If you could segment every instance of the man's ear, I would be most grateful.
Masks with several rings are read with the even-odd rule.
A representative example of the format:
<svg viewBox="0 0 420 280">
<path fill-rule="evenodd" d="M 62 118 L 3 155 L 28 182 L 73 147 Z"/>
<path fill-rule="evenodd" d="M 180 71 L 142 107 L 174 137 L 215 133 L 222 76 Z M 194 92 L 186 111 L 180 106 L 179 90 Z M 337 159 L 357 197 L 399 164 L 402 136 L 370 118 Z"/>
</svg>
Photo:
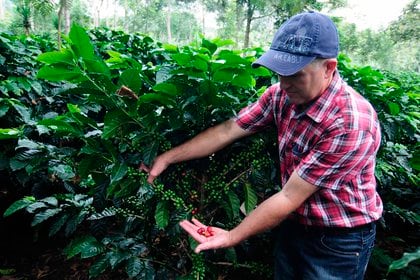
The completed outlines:
<svg viewBox="0 0 420 280">
<path fill-rule="evenodd" d="M 327 77 L 331 77 L 335 70 L 337 66 L 337 59 L 333 58 L 334 59 L 328 59 L 324 61 L 325 76 Z"/>
</svg>

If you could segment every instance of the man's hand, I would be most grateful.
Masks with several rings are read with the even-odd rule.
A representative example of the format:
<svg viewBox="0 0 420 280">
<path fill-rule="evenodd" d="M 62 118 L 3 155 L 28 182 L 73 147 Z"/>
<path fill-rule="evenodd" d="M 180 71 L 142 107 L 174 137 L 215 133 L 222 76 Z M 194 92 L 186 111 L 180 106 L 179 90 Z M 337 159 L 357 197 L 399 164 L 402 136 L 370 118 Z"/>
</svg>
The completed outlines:
<svg viewBox="0 0 420 280">
<path fill-rule="evenodd" d="M 148 177 L 147 182 L 152 185 L 155 179 L 155 178 L 159 176 L 169 165 L 162 155 L 156 157 L 151 167 L 146 166 L 144 163 L 140 163 L 139 170 L 144 171 L 148 173 Z"/>
<path fill-rule="evenodd" d="M 235 140 L 252 134 L 252 132 L 248 132 L 239 127 L 233 119 L 230 119 L 216 126 L 210 128 L 202 132 L 186 142 L 158 156 L 154 161 L 150 168 L 141 163 L 139 169 L 149 173 L 148 181 L 151 185 L 157 176 L 158 176 L 171 164 L 204 157 L 212 154 L 221 149 Z"/>
<path fill-rule="evenodd" d="M 207 226 L 203 224 L 197 220 L 193 218 L 191 223 L 190 221 L 184 220 L 179 223 L 181 227 L 193 237 L 196 241 L 200 243 L 196 248 L 195 251 L 197 253 L 204 250 L 224 248 L 231 247 L 235 245 L 231 238 L 230 232 L 220 228 Z"/>
</svg>

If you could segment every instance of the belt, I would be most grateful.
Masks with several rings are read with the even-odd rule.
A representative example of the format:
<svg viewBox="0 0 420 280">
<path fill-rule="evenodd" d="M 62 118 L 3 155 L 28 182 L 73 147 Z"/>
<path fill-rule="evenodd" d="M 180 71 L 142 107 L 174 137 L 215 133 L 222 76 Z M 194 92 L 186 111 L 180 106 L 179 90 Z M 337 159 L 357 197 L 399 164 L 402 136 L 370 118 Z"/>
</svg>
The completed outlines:
<svg viewBox="0 0 420 280">
<path fill-rule="evenodd" d="M 294 223 L 297 228 L 302 231 L 306 233 L 315 233 L 313 234 L 319 233 L 330 234 L 335 235 L 351 233 L 366 231 L 373 229 L 375 225 L 375 221 L 370 223 L 353 227 L 327 227 L 317 226 L 305 225 Z"/>
</svg>

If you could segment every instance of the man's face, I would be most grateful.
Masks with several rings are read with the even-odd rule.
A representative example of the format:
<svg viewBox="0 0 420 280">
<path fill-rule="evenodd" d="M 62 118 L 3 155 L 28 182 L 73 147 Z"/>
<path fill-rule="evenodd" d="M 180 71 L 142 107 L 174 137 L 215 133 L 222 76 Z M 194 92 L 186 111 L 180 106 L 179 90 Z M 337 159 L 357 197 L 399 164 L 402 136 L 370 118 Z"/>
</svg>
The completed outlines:
<svg viewBox="0 0 420 280">
<path fill-rule="evenodd" d="M 327 79 L 327 67 L 325 61 L 315 61 L 304 68 L 295 74 L 290 76 L 279 76 L 280 86 L 286 93 L 289 98 L 290 102 L 299 105 L 304 105 L 310 102 L 320 96 L 325 90 L 329 83 L 329 79 Z"/>
</svg>

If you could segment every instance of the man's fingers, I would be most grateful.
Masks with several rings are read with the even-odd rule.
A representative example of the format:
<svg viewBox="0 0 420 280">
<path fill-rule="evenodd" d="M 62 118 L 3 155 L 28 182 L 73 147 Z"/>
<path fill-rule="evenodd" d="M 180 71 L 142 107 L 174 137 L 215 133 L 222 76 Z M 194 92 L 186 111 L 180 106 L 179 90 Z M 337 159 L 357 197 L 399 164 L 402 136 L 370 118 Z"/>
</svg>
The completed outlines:
<svg viewBox="0 0 420 280">
<path fill-rule="evenodd" d="M 154 183 L 153 185 L 154 180 L 156 177 L 149 174 L 147 181 L 148 183 L 154 186 Z"/>
<path fill-rule="evenodd" d="M 192 218 L 192 221 L 196 226 L 201 227 L 205 227 L 207 226 L 203 224 L 198 220 L 194 218 Z"/>
<path fill-rule="evenodd" d="M 198 254 L 199 253 L 202 251 L 207 250 L 212 248 L 208 246 L 212 245 L 211 244 L 211 242 L 204 242 L 206 243 L 202 243 L 198 245 L 197 246 L 194 250 L 194 252 Z"/>
<path fill-rule="evenodd" d="M 142 162 L 139 167 L 139 170 L 149 173 L 149 175 L 147 179 L 147 182 L 152 185 L 155 179 L 157 177 L 150 174 L 151 169 Z"/>
<path fill-rule="evenodd" d="M 211 239 L 207 239 L 206 242 L 201 243 L 196 247 L 194 251 L 197 253 L 200 253 L 201 251 L 213 249 L 218 249 L 223 247 L 220 239 L 218 238 L 209 238 Z"/>
<path fill-rule="evenodd" d="M 150 168 L 148 167 L 142 162 L 139 167 L 140 170 L 142 171 L 149 172 L 150 170 Z"/>
<path fill-rule="evenodd" d="M 201 243 L 207 241 L 205 240 L 207 239 L 196 231 L 200 228 L 186 220 L 184 220 L 179 223 L 179 224 L 186 232 L 198 242 Z"/>
</svg>

